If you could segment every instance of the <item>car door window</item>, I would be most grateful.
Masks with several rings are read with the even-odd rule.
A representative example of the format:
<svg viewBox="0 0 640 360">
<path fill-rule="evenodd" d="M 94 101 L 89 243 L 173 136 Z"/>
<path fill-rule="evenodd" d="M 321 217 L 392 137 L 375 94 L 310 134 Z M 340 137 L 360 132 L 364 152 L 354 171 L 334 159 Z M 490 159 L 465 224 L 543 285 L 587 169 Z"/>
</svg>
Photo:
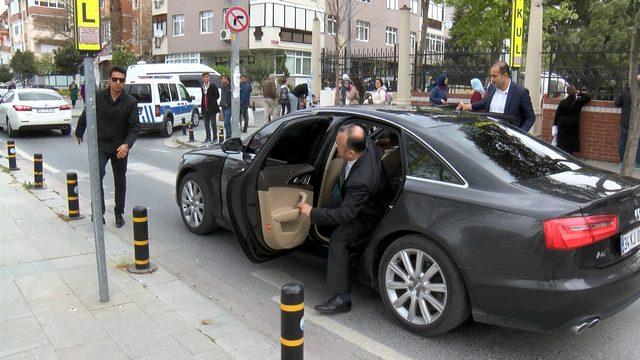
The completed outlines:
<svg viewBox="0 0 640 360">
<path fill-rule="evenodd" d="M 171 100 L 168 84 L 157 84 L 160 101 L 161 102 L 170 102 Z"/>
<path fill-rule="evenodd" d="M 305 120 L 287 127 L 284 133 L 279 135 L 274 145 L 270 150 L 267 156 L 268 161 L 266 166 L 280 164 L 285 165 L 291 165 L 306 164 L 313 165 L 316 154 L 319 149 L 321 140 L 326 132 L 328 125 L 328 120 Z"/>
<path fill-rule="evenodd" d="M 445 164 L 426 147 L 411 136 L 406 136 L 407 171 L 407 175 L 424 179 L 463 185 L 462 180 Z"/>
<path fill-rule="evenodd" d="M 272 122 L 267 125 L 254 134 L 250 141 L 246 145 L 246 153 L 255 155 L 259 153 L 262 148 L 273 134 L 278 127 L 282 123 L 278 122 Z"/>
<path fill-rule="evenodd" d="M 187 91 L 186 89 L 182 84 L 178 84 L 178 88 L 181 102 L 182 101 L 191 101 L 190 96 Z"/>
<path fill-rule="evenodd" d="M 169 84 L 171 97 L 173 102 L 175 102 L 180 101 L 177 89 L 176 84 Z"/>
<path fill-rule="evenodd" d="M 14 96 L 14 95 L 13 91 L 9 91 L 2 99 L 2 103 L 8 103 L 12 101 Z"/>
</svg>

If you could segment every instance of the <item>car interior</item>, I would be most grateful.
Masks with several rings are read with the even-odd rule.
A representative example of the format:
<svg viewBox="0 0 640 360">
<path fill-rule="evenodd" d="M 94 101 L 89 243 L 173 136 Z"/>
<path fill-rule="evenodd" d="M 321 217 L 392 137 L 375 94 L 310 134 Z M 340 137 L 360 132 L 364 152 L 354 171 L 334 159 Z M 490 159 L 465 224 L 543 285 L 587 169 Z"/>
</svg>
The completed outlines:
<svg viewBox="0 0 640 360">
<path fill-rule="evenodd" d="M 301 200 L 313 206 L 314 196 L 318 191 L 317 207 L 328 206 L 332 191 L 339 177 L 345 161 L 337 156 L 337 146 L 334 142 L 330 149 L 323 156 L 324 167 L 321 172 L 315 170 L 313 165 L 321 150 L 326 136 L 336 136 L 328 133 L 329 119 L 319 118 L 315 121 L 306 121 L 290 126 L 269 151 L 265 162 L 258 176 L 258 197 L 263 239 L 266 245 L 273 250 L 291 249 L 302 244 L 312 228 L 308 217 L 300 215 L 297 205 Z M 366 126 L 370 140 L 374 142 L 380 154 L 384 174 L 387 184 L 393 188 L 392 194 L 397 195 L 402 186 L 403 173 L 402 158 L 399 143 L 399 132 L 395 129 L 354 120 Z M 329 241 L 330 229 L 313 226 L 313 229 L 322 240 Z M 264 143 L 265 139 L 256 139 L 254 146 L 258 146 L 257 142 Z M 315 179 L 316 176 L 321 176 L 321 179 Z"/>
</svg>

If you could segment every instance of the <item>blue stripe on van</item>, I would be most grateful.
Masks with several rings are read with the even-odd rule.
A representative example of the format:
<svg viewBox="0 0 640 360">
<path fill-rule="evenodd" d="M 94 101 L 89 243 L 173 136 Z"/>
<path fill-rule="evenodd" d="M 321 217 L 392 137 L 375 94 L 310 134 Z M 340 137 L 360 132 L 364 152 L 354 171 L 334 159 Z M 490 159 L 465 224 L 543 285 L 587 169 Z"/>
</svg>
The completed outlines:
<svg viewBox="0 0 640 360">
<path fill-rule="evenodd" d="M 155 122 L 154 113 L 151 108 L 151 106 L 146 106 L 145 109 L 146 113 L 147 111 L 148 122 L 151 123 Z"/>
</svg>

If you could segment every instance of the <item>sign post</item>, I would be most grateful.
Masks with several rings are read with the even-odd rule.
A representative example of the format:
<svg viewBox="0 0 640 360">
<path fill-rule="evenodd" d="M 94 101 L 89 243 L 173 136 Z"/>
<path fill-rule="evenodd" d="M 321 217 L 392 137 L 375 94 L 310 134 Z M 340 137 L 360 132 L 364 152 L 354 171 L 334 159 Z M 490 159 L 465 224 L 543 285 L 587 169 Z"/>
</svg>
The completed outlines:
<svg viewBox="0 0 640 360">
<path fill-rule="evenodd" d="M 232 46 L 231 61 L 231 68 L 232 104 L 232 118 L 231 123 L 232 132 L 231 137 L 241 137 L 241 128 L 240 95 L 240 80 L 239 57 L 239 46 L 237 38 L 237 34 L 246 30 L 249 26 L 249 16 L 246 10 L 239 6 L 232 6 L 225 12 L 225 21 L 228 29 L 233 32 L 231 39 Z"/>
<path fill-rule="evenodd" d="M 517 82 L 517 74 L 518 70 L 522 65 L 522 61 L 524 22 L 524 0 L 512 0 L 512 10 L 510 48 L 509 64 L 513 71 L 513 81 Z"/>
<path fill-rule="evenodd" d="M 84 75 L 85 81 L 85 112 L 87 127 L 86 139 L 87 143 L 90 174 L 91 198 L 92 213 L 98 275 L 100 302 L 109 302 L 109 295 L 105 254 L 105 248 L 102 218 L 103 218 L 102 208 L 97 139 L 96 116 L 94 58 L 95 53 L 101 51 L 100 30 L 100 11 L 99 0 L 74 0 L 75 36 L 75 45 L 77 50 L 83 54 Z"/>
</svg>

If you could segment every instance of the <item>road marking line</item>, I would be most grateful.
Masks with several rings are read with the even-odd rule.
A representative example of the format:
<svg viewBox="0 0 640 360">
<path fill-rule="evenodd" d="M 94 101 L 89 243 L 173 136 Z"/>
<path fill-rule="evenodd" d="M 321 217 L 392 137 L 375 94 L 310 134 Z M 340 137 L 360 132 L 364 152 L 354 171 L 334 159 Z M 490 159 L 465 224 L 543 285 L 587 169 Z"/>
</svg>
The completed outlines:
<svg viewBox="0 0 640 360">
<path fill-rule="evenodd" d="M 304 318 L 318 325 L 361 348 L 366 351 L 376 355 L 382 359 L 397 360 L 409 360 L 412 359 L 383 344 L 382 344 L 340 323 L 325 316 L 319 315 L 313 310 L 305 312 Z M 269 268 L 252 272 L 251 274 L 261 280 L 279 289 L 284 285 L 288 283 L 302 283 L 286 273 L 276 269 Z M 271 298 L 276 303 L 280 304 L 280 296 L 277 295 Z"/>
<path fill-rule="evenodd" d="M 175 186 L 176 173 L 168 171 L 155 166 L 144 163 L 135 162 L 128 164 L 128 169 L 145 176 L 172 186 Z"/>
<path fill-rule="evenodd" d="M 16 148 L 16 152 L 22 157 L 31 162 L 33 162 L 33 155 L 30 155 L 22 150 Z M 43 168 L 52 173 L 60 173 L 60 170 L 57 169 L 49 165 L 45 162 Z"/>
<path fill-rule="evenodd" d="M 171 152 L 167 150 L 157 149 L 152 148 L 148 150 L 153 151 L 164 153 L 169 153 Z"/>
</svg>

